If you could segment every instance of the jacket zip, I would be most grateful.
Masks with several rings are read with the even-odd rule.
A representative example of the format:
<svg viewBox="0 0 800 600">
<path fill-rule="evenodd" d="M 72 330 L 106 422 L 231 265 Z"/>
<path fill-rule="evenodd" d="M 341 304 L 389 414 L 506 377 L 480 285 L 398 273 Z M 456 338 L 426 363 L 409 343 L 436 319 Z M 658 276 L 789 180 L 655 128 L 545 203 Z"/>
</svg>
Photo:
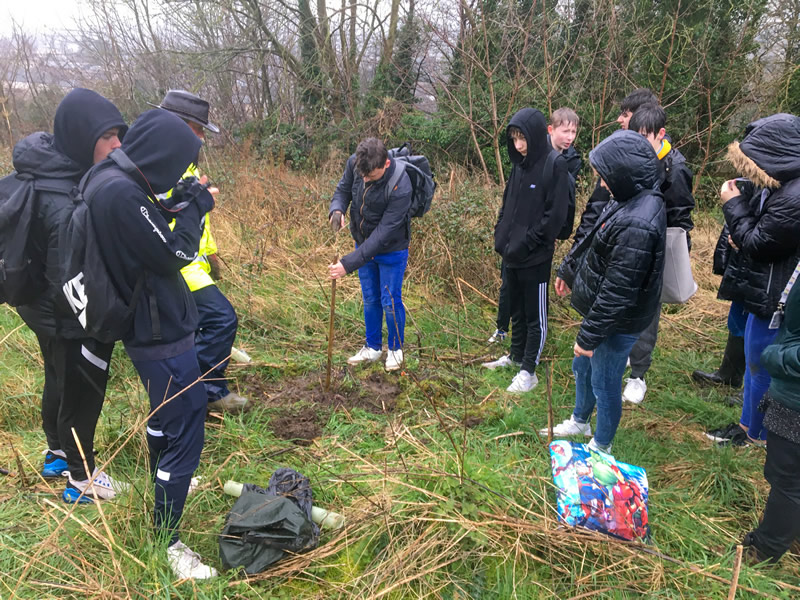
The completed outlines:
<svg viewBox="0 0 800 600">
<path fill-rule="evenodd" d="M 769 276 L 768 280 L 767 289 L 766 287 L 767 296 L 769 296 L 769 292 L 773 275 L 774 263 L 771 263 L 770 266 Z"/>
<path fill-rule="evenodd" d="M 364 192 L 362 198 L 362 203 L 360 207 L 360 212 L 361 220 L 359 224 L 359 230 L 363 238 L 364 235 L 363 229 L 364 215 L 364 211 L 363 211 L 365 204 L 366 199 L 366 195 L 370 186 L 367 186 L 365 181 L 365 187 Z"/>
</svg>

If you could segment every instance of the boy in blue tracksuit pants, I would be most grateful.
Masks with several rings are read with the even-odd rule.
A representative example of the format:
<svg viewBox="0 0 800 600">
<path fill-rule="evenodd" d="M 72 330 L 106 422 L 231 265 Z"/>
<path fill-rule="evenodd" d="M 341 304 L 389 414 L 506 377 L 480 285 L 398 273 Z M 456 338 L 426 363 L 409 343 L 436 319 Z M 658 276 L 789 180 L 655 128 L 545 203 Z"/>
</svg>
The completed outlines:
<svg viewBox="0 0 800 600">
<path fill-rule="evenodd" d="M 214 199 L 208 191 L 198 185 L 184 209 L 168 215 L 177 222 L 171 232 L 156 196 L 173 187 L 200 149 L 200 141 L 181 119 L 165 111 L 151 110 L 140 116 L 129 131 L 121 149 L 137 168 L 100 184 L 90 205 L 98 244 L 110 277 L 124 300 L 130 302 L 140 275 L 145 277 L 144 291 L 138 298 L 131 326 L 122 341 L 149 395 L 151 414 L 146 430 L 155 485 L 154 522 L 157 534 L 168 537 L 167 557 L 175 574 L 182 578 L 205 578 L 215 576 L 216 570 L 201 563 L 200 557 L 179 541 L 178 527 L 192 476 L 198 465 L 204 441 L 204 425 L 208 399 L 202 384 L 194 343 L 198 319 L 196 307 L 180 271 L 196 257 L 202 229 L 201 218 L 214 207 Z M 109 159 L 97 165 L 94 174 L 117 166 Z"/>
</svg>

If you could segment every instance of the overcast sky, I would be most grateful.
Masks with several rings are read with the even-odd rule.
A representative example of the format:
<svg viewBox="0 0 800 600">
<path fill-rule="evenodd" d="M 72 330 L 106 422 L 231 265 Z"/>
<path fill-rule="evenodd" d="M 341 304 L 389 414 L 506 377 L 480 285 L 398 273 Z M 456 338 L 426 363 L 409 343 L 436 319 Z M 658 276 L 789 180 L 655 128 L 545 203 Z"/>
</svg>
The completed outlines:
<svg viewBox="0 0 800 600">
<path fill-rule="evenodd" d="M 12 19 L 22 26 L 27 33 L 47 33 L 54 30 L 73 27 L 73 18 L 79 14 L 82 3 L 77 0 L 0 0 L 0 36 L 8 36 L 12 30 Z"/>
</svg>

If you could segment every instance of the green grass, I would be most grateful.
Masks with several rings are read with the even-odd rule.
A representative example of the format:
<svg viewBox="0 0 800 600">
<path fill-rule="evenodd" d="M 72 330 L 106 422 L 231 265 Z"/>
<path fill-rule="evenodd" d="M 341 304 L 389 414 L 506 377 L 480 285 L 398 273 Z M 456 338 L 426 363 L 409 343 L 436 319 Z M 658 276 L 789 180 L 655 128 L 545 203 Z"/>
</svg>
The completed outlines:
<svg viewBox="0 0 800 600">
<path fill-rule="evenodd" d="M 310 238 L 268 258 L 259 270 L 238 269 L 221 284 L 242 317 L 237 343 L 254 357 L 254 365 L 231 367 L 233 383 L 252 400 L 250 410 L 240 416 L 209 419 L 200 469 L 204 486 L 187 500 L 182 539 L 220 569 L 216 537 L 234 500 L 221 493 L 227 479 L 265 484 L 275 468 L 293 466 L 311 479 L 316 503 L 346 515 L 348 527 L 340 532 L 324 531 L 318 550 L 285 561 L 251 580 L 234 571 L 207 582 L 175 582 L 150 524 L 152 504 L 143 427 L 134 428 L 146 415 L 147 402 L 135 373 L 120 346 L 115 351 L 108 394 L 96 437 L 100 465 L 116 453 L 107 470 L 114 476 L 133 483 L 133 491 L 99 507 L 68 507 L 60 502 L 61 484 L 36 479 L 44 443 L 38 411 L 43 376 L 35 338 L 7 306 L 0 306 L 0 465 L 16 474 L 0 480 L 0 598 L 388 598 L 495 599 L 518 598 L 726 598 L 736 543 L 760 516 L 768 488 L 761 473 L 765 454 L 757 449 L 717 449 L 701 435 L 703 429 L 736 420 L 738 412 L 721 404 L 722 391 L 694 388 L 688 375 L 694 367 L 714 368 L 724 341 L 724 319 L 708 319 L 698 326 L 689 306 L 670 311 L 671 320 L 663 320 L 645 402 L 639 407 L 626 406 L 614 447 L 616 459 L 645 467 L 650 481 L 650 522 L 654 539 L 647 549 L 557 527 L 548 449 L 535 432 L 548 423 L 543 371 L 535 392 L 516 398 L 503 392 L 513 373 L 481 371 L 478 362 L 499 350 L 483 343 L 493 328 L 493 309 L 464 288 L 465 306 L 447 278 L 415 276 L 407 285 L 407 375 L 384 376 L 379 365 L 344 369 L 344 359 L 362 344 L 363 327 L 357 278 L 347 277 L 337 291 L 334 387 L 350 400 L 375 380 L 397 384 L 399 391 L 386 412 L 357 403 L 336 409 L 316 403 L 314 385 L 324 378 L 329 285 L 321 280 L 330 250 Z M 576 318 L 563 300 L 553 298 L 546 355 L 552 366 L 553 411 L 557 422 L 569 416 L 575 397 L 570 365 Z M 788 554 L 777 567 L 742 567 L 737 597 L 799 597 L 798 556 Z M 295 410 L 315 414 L 323 429 L 309 446 L 299 446 L 275 436 L 274 421 Z M 287 401 L 276 393 L 284 386 L 303 388 Z M 18 455 L 28 484 L 18 474 Z"/>
</svg>

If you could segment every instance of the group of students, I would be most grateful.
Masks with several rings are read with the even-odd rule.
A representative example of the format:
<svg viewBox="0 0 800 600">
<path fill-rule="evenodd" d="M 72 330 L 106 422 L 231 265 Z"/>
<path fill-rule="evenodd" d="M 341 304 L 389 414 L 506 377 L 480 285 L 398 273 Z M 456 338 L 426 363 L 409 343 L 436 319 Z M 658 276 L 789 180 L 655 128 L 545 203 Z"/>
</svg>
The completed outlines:
<svg viewBox="0 0 800 600">
<path fill-rule="evenodd" d="M 575 405 L 571 417 L 552 428 L 556 436 L 584 435 L 594 450 L 609 452 L 621 419 L 623 400 L 639 405 L 646 394 L 645 375 L 650 367 L 658 333 L 668 226 L 684 229 L 690 251 L 693 209 L 692 172 L 665 132 L 666 114 L 651 90 L 637 89 L 620 102 L 619 130 L 600 142 L 589 154 L 589 162 L 598 179 L 567 254 L 558 268 L 554 288 L 561 297 L 571 293 L 571 305 L 583 316 L 574 346 Z M 761 525 L 742 541 L 757 560 L 778 560 L 800 533 L 800 326 L 800 292 L 791 288 L 800 272 L 800 118 L 780 113 L 749 124 L 742 142 L 731 144 L 728 159 L 743 178 L 726 182 L 720 192 L 726 222 L 715 259 L 715 271 L 724 274 L 719 296 L 732 302 L 728 322 L 731 335 L 722 367 L 714 373 L 694 372 L 695 381 L 729 385 L 744 373 L 744 403 L 740 422 L 708 434 L 724 444 L 736 439 L 762 446 L 768 438 L 765 475 L 772 486 Z M 513 393 L 530 392 L 538 383 L 535 373 L 547 335 L 548 291 L 556 240 L 572 228 L 575 179 L 580 169 L 580 157 L 573 147 L 579 116 L 569 108 L 554 111 L 548 124 L 540 111 L 527 107 L 513 115 L 507 128 L 507 147 L 512 166 L 495 229 L 495 249 L 502 257 L 502 281 L 496 330 L 488 342 L 503 341 L 511 320 L 511 353 L 483 365 L 490 370 L 508 366 L 518 369 L 506 391 Z M 330 205 L 329 220 L 335 232 L 344 226 L 347 209 L 356 250 L 328 268 L 332 280 L 357 270 L 361 281 L 367 342 L 347 363 L 377 362 L 382 356 L 382 320 L 385 315 L 389 337 L 386 370 L 401 368 L 404 316 L 401 288 L 408 257 L 411 224 L 407 214 L 411 189 L 405 178 L 387 192 L 395 164 L 379 139 L 364 140 L 350 159 Z M 737 348 L 746 366 L 732 366 L 731 348 Z M 593 436 L 589 418 L 597 408 L 596 428 Z M 632 372 L 623 389 L 623 377 L 628 364 Z"/>
<path fill-rule="evenodd" d="M 16 307 L 19 314 L 37 336 L 45 366 L 41 416 L 47 442 L 42 477 L 66 479 L 62 499 L 68 503 L 88 503 L 112 498 L 131 487 L 96 468 L 93 441 L 105 394 L 114 342 L 104 343 L 90 337 L 62 291 L 64 275 L 61 257 L 75 197 L 79 190 L 88 207 L 97 245 L 109 278 L 124 301 L 133 307 L 133 320 L 121 340 L 149 395 L 151 412 L 147 426 L 151 473 L 155 486 L 154 524 L 157 533 L 166 543 L 168 560 L 177 576 L 204 578 L 217 573 L 179 540 L 178 525 L 203 446 L 207 409 L 240 412 L 248 401 L 229 389 L 225 374 L 237 328 L 236 312 L 214 282 L 217 248 L 211 233 L 208 213 L 213 209 L 215 191 L 196 167 L 206 130 L 219 131 L 209 120 L 209 104 L 192 93 L 171 90 L 155 109 L 144 112 L 129 128 L 115 105 L 92 90 L 77 88 L 66 95 L 57 108 L 52 133 L 37 132 L 21 140 L 13 149 L 14 177 L 32 179 L 36 190 L 34 216 L 29 237 L 34 253 L 44 264 L 48 288 L 32 303 Z M 177 210 L 167 199 L 181 179 L 196 193 Z"/>
<path fill-rule="evenodd" d="M 170 91 L 156 109 L 144 112 L 129 129 L 112 103 L 91 90 L 75 89 L 58 105 L 52 134 L 37 132 L 14 146 L 15 171 L 39 182 L 33 240 L 47 267 L 48 289 L 38 300 L 17 310 L 38 338 L 46 370 L 41 415 L 47 441 L 43 477 L 66 477 L 64 501 L 83 502 L 111 498 L 129 486 L 94 468 L 93 438 L 104 397 L 113 345 L 89 338 L 63 299 L 59 256 L 74 190 L 79 184 L 91 214 L 99 250 L 116 290 L 134 307 L 132 322 L 121 340 L 151 399 L 147 435 L 155 494 L 154 520 L 157 533 L 166 540 L 168 561 L 178 577 L 208 578 L 217 573 L 179 540 L 178 525 L 203 445 L 205 416 L 209 407 L 236 412 L 247 402 L 228 389 L 225 372 L 237 326 L 235 311 L 213 281 L 216 248 L 208 225 L 216 191 L 196 168 L 205 130 L 218 130 L 208 119 L 209 104 L 188 91 Z M 639 88 L 622 101 L 618 131 L 601 141 L 588 155 L 598 180 L 567 254 L 557 270 L 555 289 L 583 316 L 573 349 L 576 399 L 572 416 L 552 429 L 557 436 L 585 435 L 594 450 L 609 452 L 621 418 L 622 400 L 641 403 L 658 331 L 667 226 L 692 230 L 692 173 L 665 133 L 666 114 L 650 91 Z M 768 439 L 765 473 L 772 486 L 763 523 L 744 540 L 762 558 L 778 559 L 800 532 L 800 327 L 800 292 L 792 287 L 800 271 L 800 118 L 775 114 L 749 125 L 741 142 L 730 147 L 730 162 L 748 181 L 727 181 L 721 192 L 726 223 L 720 245 L 726 251 L 720 297 L 731 300 L 730 335 L 742 337 L 746 362 L 743 417 L 737 427 L 752 444 Z M 495 249 L 502 257 L 501 309 L 492 342 L 503 338 L 511 315 L 511 353 L 483 366 L 518 368 L 507 391 L 522 394 L 537 386 L 536 370 L 547 335 L 548 291 L 556 240 L 572 230 L 575 182 L 582 163 L 573 146 L 579 118 L 570 108 L 553 112 L 549 126 L 540 111 L 528 107 L 514 114 L 506 130 L 511 168 L 495 230 Z M 414 190 L 410 178 L 378 138 L 367 138 L 349 159 L 330 205 L 329 222 L 335 233 L 344 227 L 348 212 L 355 249 L 327 268 L 331 280 L 358 270 L 363 298 L 366 343 L 347 362 L 353 365 L 382 359 L 384 317 L 388 332 L 387 371 L 402 369 L 405 319 L 402 290 L 411 236 L 409 211 Z M 180 180 L 189 181 L 194 194 L 177 209 L 167 199 Z M 721 373 L 695 375 L 700 381 L 725 382 Z M 756 406 L 766 391 L 766 418 Z M 623 393 L 623 377 L 628 360 L 632 371 Z M 597 408 L 595 435 L 589 422 Z"/>
</svg>

